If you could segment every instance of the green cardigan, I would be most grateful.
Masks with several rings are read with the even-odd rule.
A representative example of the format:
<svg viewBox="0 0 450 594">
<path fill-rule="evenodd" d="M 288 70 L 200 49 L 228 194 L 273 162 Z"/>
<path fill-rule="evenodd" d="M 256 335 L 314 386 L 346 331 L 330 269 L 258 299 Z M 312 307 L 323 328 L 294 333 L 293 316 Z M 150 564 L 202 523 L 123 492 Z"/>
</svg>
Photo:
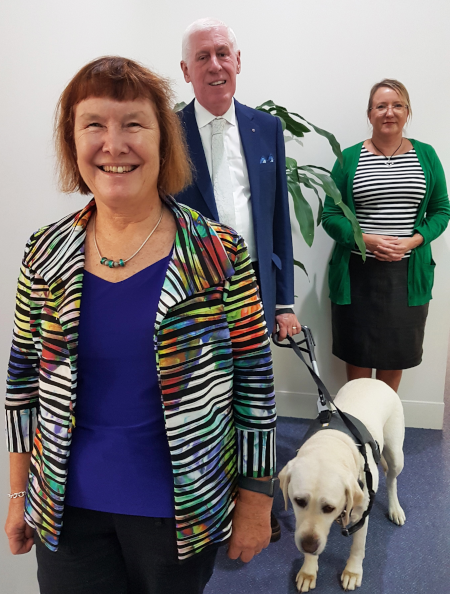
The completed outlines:
<svg viewBox="0 0 450 594">
<path fill-rule="evenodd" d="M 410 139 L 423 170 L 426 182 L 426 193 L 420 205 L 414 229 L 423 236 L 423 244 L 412 250 L 408 264 L 408 305 L 413 306 L 427 304 L 432 297 L 431 292 L 433 284 L 435 263 L 432 258 L 430 242 L 443 233 L 447 226 L 450 216 L 450 208 L 444 172 L 440 161 L 434 149 L 429 145 Z M 341 209 L 336 205 L 331 197 L 327 196 L 325 202 L 322 218 L 322 223 L 325 230 L 336 242 L 329 266 L 329 279 L 330 298 L 332 302 L 342 305 L 351 303 L 349 264 L 350 253 L 355 247 L 354 235 L 350 222 L 345 217 Z M 337 160 L 331 174 L 342 195 L 344 203 L 355 213 L 353 197 L 353 181 L 360 155 L 362 142 L 343 151 L 344 164 L 342 168 Z"/>
</svg>

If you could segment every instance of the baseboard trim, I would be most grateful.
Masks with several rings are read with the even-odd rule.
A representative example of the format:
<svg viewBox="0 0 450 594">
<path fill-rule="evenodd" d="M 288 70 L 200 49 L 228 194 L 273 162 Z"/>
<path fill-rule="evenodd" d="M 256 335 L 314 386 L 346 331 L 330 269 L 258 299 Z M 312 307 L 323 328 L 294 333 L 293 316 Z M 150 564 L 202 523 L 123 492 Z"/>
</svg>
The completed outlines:
<svg viewBox="0 0 450 594">
<path fill-rule="evenodd" d="M 431 402 L 404 400 L 402 402 L 405 415 L 405 422 L 407 427 L 416 428 L 434 429 L 441 430 L 443 426 L 444 408 L 444 402 Z M 298 418 L 311 419 L 317 417 L 317 409 L 316 404 L 318 395 L 309 393 L 295 393 L 291 392 L 277 391 L 276 396 L 277 411 L 279 416 L 293 417 Z"/>
</svg>

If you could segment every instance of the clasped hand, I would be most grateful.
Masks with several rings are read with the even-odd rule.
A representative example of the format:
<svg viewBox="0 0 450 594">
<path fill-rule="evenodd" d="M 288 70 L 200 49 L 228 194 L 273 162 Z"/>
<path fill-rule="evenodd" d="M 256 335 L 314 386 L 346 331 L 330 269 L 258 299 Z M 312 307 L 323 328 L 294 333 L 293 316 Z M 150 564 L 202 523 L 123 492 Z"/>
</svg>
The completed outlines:
<svg viewBox="0 0 450 594">
<path fill-rule="evenodd" d="M 398 237 L 382 235 L 367 234 L 363 233 L 363 239 L 368 250 L 379 260 L 392 262 L 401 260 L 406 252 L 418 246 L 423 240 L 419 234 L 416 234 L 412 237 Z"/>
</svg>

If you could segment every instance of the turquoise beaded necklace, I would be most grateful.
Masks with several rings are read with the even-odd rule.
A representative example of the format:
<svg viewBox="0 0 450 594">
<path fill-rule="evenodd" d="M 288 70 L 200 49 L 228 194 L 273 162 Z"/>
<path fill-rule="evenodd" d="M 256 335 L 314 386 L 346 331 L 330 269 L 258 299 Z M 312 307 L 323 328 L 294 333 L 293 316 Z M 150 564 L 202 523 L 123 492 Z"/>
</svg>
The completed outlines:
<svg viewBox="0 0 450 594">
<path fill-rule="evenodd" d="M 100 258 L 100 264 L 113 268 L 124 267 L 126 263 L 139 253 L 141 250 L 151 237 L 158 227 L 162 219 L 163 215 L 163 207 L 162 205 L 160 217 L 158 221 L 148 236 L 142 244 L 135 253 L 126 260 L 120 259 L 117 261 L 112 260 L 102 256 L 99 250 L 96 239 L 95 222 L 96 224 L 96 214 L 94 215 L 93 224 L 93 237 L 95 246 L 97 251 Z"/>
</svg>

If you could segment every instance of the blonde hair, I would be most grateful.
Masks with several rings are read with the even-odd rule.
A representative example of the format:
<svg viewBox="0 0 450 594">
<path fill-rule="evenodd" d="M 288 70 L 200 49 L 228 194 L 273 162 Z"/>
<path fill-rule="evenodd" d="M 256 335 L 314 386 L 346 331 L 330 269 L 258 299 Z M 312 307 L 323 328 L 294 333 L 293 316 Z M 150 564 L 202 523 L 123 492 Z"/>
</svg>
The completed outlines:
<svg viewBox="0 0 450 594">
<path fill-rule="evenodd" d="M 78 168 L 74 134 L 75 106 L 88 97 L 105 97 L 120 101 L 124 101 L 145 98 L 149 99 L 154 106 L 160 130 L 160 157 L 161 161 L 158 179 L 158 188 L 165 195 L 178 193 L 191 183 L 191 167 L 183 131 L 178 117 L 173 111 L 173 93 L 169 81 L 157 75 L 142 65 L 132 60 L 116 56 L 106 56 L 95 60 L 84 66 L 72 79 L 63 91 L 58 102 L 55 117 L 54 133 L 60 190 L 67 193 L 78 192 L 89 195 L 91 191 L 83 179 Z"/>
<path fill-rule="evenodd" d="M 389 88 L 395 91 L 401 97 L 405 104 L 408 110 L 408 121 L 412 116 L 412 111 L 410 101 L 409 94 L 406 88 L 402 83 L 395 79 L 383 79 L 381 82 L 374 84 L 370 92 L 367 110 L 367 117 L 369 118 L 370 113 L 372 106 L 373 97 L 377 90 L 384 87 Z"/>
</svg>

